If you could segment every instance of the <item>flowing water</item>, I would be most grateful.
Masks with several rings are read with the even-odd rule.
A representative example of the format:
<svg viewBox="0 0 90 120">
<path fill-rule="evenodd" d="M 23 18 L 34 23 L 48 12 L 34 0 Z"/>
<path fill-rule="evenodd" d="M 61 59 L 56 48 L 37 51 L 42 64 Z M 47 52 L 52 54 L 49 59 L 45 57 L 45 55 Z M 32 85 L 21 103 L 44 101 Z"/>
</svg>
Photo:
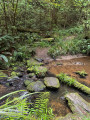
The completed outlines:
<svg viewBox="0 0 90 120">
<path fill-rule="evenodd" d="M 58 60 L 50 62 L 47 67 L 48 67 L 49 70 L 51 74 L 57 75 L 57 74 L 61 73 L 65 73 L 72 77 L 73 77 L 81 83 L 83 83 L 83 84 L 88 86 L 89 88 L 90 86 L 90 57 L 85 57 L 81 58 L 76 58 L 64 60 Z M 66 85 L 61 83 L 61 85 L 59 89 L 57 90 L 59 91 L 53 91 L 51 92 L 50 101 L 51 106 L 53 109 L 55 115 L 56 113 L 56 116 L 64 116 L 68 113 L 71 112 L 66 103 L 65 98 L 64 100 L 64 95 L 67 93 L 74 92 L 78 92 L 86 101 L 90 102 L 90 97 L 84 93 L 72 87 L 70 87 Z M 79 71 L 83 71 L 84 69 L 85 71 L 88 75 L 86 78 L 80 78 L 79 75 L 78 75 L 74 72 Z"/>
<path fill-rule="evenodd" d="M 72 77 L 76 78 L 77 80 L 85 85 L 88 85 L 86 86 L 90 87 L 90 57 L 81 57 L 81 58 L 65 59 L 59 59 L 54 61 L 48 62 L 50 63 L 46 65 L 49 70 L 49 71 L 51 74 L 51 76 L 53 76 L 60 73 L 66 73 Z M 90 97 L 84 93 L 72 87 L 70 87 L 64 84 L 60 83 L 61 84 L 59 89 L 57 91 L 55 90 L 51 91 L 50 94 L 50 104 L 52 108 L 55 115 L 58 116 L 64 116 L 68 113 L 71 112 L 65 100 L 64 95 L 67 93 L 74 92 L 78 92 L 84 99 L 90 103 Z M 7 93 L 17 90 L 22 89 L 26 89 L 23 84 L 24 76 L 22 79 L 18 80 L 14 83 L 14 86 L 9 86 L 9 87 L 3 83 L 3 85 L 0 85 L 0 96 L 1 96 Z M 89 75 L 85 78 L 80 78 L 79 75 L 75 74 L 76 71 L 83 71 L 81 70 L 85 70 L 85 72 Z M 6 73 L 8 72 L 6 71 L 5 71 Z M 49 91 L 51 90 L 46 90 Z M 24 74 L 26 74 L 25 72 Z M 9 72 L 8 73 L 9 75 Z"/>
</svg>

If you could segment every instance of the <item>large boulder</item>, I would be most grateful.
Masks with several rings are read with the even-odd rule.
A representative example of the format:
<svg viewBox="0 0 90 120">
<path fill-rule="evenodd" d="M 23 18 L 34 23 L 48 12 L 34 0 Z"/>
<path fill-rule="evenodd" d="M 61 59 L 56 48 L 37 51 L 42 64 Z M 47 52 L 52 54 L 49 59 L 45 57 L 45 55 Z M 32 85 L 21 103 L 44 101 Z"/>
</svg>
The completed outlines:
<svg viewBox="0 0 90 120">
<path fill-rule="evenodd" d="M 27 90 L 31 92 L 37 92 L 42 91 L 47 87 L 42 83 L 44 82 L 38 81 L 34 82 L 32 82 L 27 86 Z"/>
<path fill-rule="evenodd" d="M 45 77 L 44 80 L 44 85 L 45 83 L 46 87 L 51 88 L 56 88 L 56 89 L 60 87 L 60 84 L 58 79 L 54 77 Z"/>
</svg>

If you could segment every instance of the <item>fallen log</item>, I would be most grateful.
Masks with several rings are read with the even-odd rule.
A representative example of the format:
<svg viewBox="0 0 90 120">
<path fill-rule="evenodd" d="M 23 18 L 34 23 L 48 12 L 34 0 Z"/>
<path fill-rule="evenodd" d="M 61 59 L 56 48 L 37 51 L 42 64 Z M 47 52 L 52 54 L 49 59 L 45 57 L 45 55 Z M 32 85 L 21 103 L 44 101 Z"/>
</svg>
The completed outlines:
<svg viewBox="0 0 90 120">
<path fill-rule="evenodd" d="M 57 77 L 60 81 L 69 85 L 70 86 L 72 86 L 76 88 L 81 90 L 83 92 L 89 95 L 90 95 L 90 88 L 86 86 L 81 83 L 80 83 L 75 79 L 63 73 L 62 73 L 58 75 L 57 76 Z"/>
<path fill-rule="evenodd" d="M 65 96 L 66 100 L 68 100 L 68 104 L 73 113 L 76 113 L 80 115 L 87 115 L 85 114 L 90 113 L 90 103 L 89 103 L 82 98 L 78 93 L 70 93 Z"/>
<path fill-rule="evenodd" d="M 61 117 L 61 116 L 56 118 L 55 120 L 90 120 L 90 103 L 89 103 L 82 98 L 78 93 L 69 93 L 65 95 L 66 100 L 68 101 L 68 105 L 70 108 L 72 112 L 72 113 L 67 114 L 65 117 Z"/>
</svg>

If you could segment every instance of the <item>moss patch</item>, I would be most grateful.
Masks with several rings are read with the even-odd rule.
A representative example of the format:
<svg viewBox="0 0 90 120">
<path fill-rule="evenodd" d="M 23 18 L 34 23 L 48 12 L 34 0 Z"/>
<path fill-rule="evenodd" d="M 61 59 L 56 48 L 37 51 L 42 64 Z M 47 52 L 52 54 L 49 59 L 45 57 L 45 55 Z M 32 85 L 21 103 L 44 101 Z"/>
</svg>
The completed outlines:
<svg viewBox="0 0 90 120">
<path fill-rule="evenodd" d="M 71 86 L 73 86 L 88 94 L 90 94 L 90 88 L 80 83 L 75 79 L 66 75 L 67 74 L 62 73 L 58 75 L 57 76 L 57 77 L 60 81 L 65 83 Z"/>
<path fill-rule="evenodd" d="M 27 60 L 27 67 L 38 66 L 43 65 L 43 63 L 39 62 L 35 61 L 37 60 L 31 59 L 29 60 Z"/>
<path fill-rule="evenodd" d="M 27 90 L 31 92 L 35 92 L 34 91 L 36 92 L 41 91 L 45 89 L 45 85 L 40 81 L 36 81 L 38 82 L 32 82 L 27 86 Z"/>
<path fill-rule="evenodd" d="M 8 77 L 5 73 L 1 72 L 0 73 L 0 80 L 3 79 L 7 79 Z"/>
</svg>

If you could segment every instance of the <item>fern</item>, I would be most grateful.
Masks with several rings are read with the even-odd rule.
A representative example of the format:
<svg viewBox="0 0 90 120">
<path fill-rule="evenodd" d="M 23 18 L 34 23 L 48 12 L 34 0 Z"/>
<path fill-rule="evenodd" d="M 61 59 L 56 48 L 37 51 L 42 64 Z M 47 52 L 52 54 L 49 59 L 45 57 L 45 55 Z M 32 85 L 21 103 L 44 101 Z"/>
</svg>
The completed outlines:
<svg viewBox="0 0 90 120">
<path fill-rule="evenodd" d="M 48 108 L 48 104 L 49 100 L 48 98 L 49 94 L 48 92 L 46 93 L 41 93 L 38 98 L 37 98 L 33 108 L 29 108 L 28 105 L 27 101 L 27 97 L 33 94 L 36 94 L 34 93 L 29 93 L 25 95 L 24 96 L 24 100 L 22 96 L 21 97 L 13 98 L 15 99 L 8 98 L 6 101 L 6 103 L 0 106 L 0 114 L 2 118 L 5 118 L 5 120 L 49 120 L 53 118 L 53 116 L 52 109 L 50 108 Z M 18 90 L 20 91 L 16 91 L 8 94 L 0 98 L 0 100 L 4 99 L 6 97 L 10 97 L 8 96 L 13 95 L 19 92 L 24 91 L 26 90 Z M 28 103 L 31 104 L 33 103 Z M 37 91 L 36 93 L 38 93 Z"/>
</svg>

